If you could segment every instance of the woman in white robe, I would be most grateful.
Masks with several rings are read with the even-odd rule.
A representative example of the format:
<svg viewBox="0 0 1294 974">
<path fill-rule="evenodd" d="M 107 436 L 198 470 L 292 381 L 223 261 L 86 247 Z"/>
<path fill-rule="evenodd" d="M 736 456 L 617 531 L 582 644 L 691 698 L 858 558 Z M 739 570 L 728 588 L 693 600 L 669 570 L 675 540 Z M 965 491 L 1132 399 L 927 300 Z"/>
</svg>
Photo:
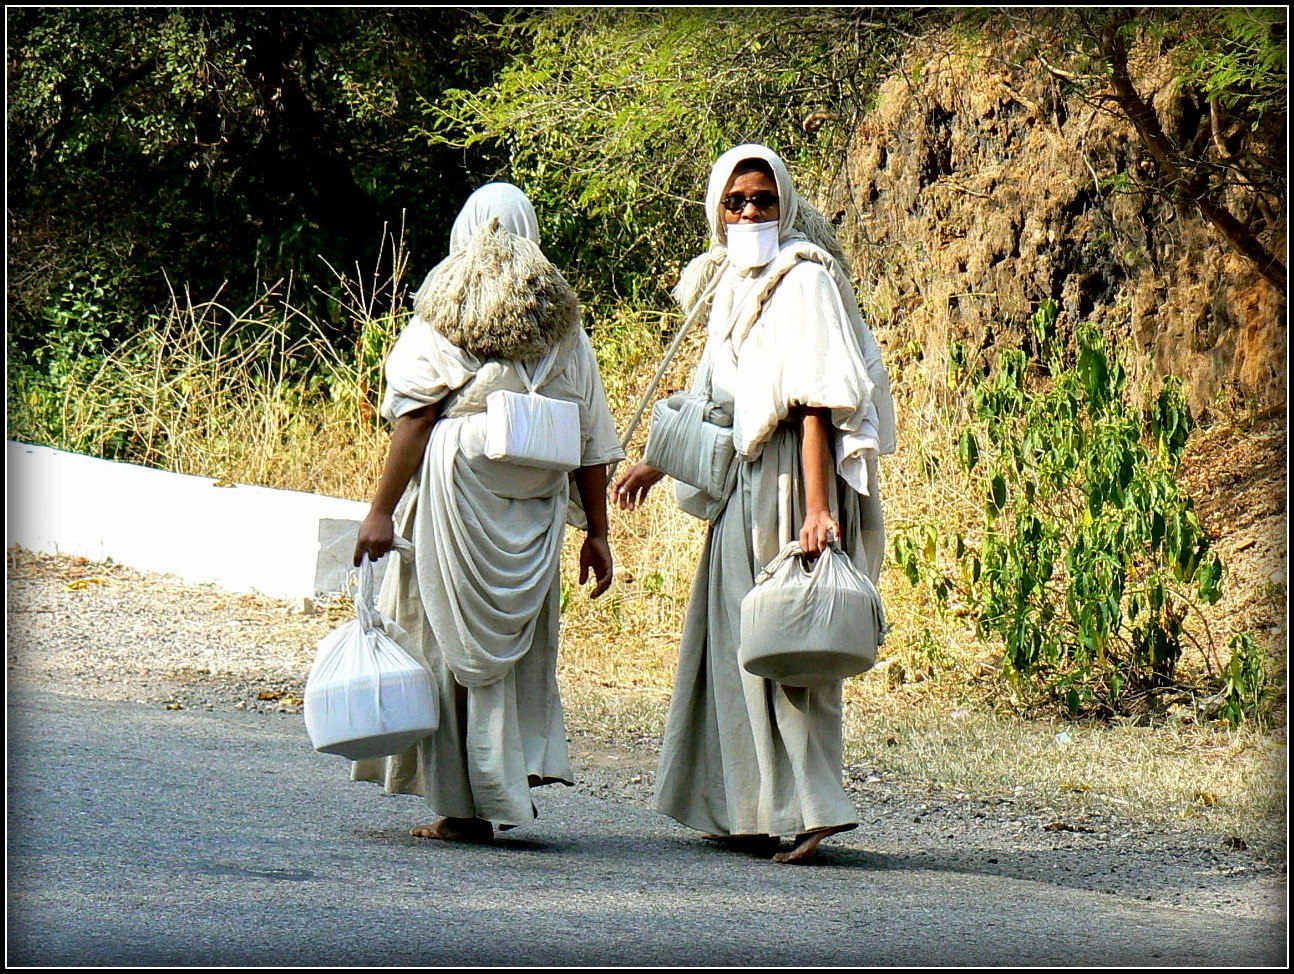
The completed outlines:
<svg viewBox="0 0 1294 974">
<path fill-rule="evenodd" d="M 394 426 L 390 453 L 370 512 L 361 527 L 354 557 L 377 559 L 391 552 L 396 536 L 412 541 L 413 553 L 394 549 L 377 606 L 405 631 L 400 641 L 432 671 L 439 685 L 441 720 L 438 730 L 403 755 L 354 763 L 352 778 L 382 783 L 391 792 L 423 794 L 441 820 L 413 830 L 414 836 L 488 843 L 495 825 L 505 829 L 529 822 L 538 815 L 528 789 L 545 783 L 573 783 L 556 674 L 559 619 L 559 560 L 567 517 L 587 531 L 580 557 L 580 583 L 594 575 L 593 598 L 602 594 L 613 580 L 605 504 L 607 464 L 623 457 L 590 342 L 581 325 L 574 293 L 539 249 L 535 211 L 519 188 L 492 182 L 470 196 L 452 229 L 450 256 L 430 273 L 414 299 L 414 314 L 387 359 L 383 414 Z M 495 390 L 526 391 L 520 368 L 544 396 L 579 404 L 581 466 L 571 474 L 493 460 L 485 457 L 486 397 Z"/>
<path fill-rule="evenodd" d="M 773 858 L 795 863 L 811 858 L 823 837 L 856 827 L 858 814 L 841 783 L 841 683 L 796 689 L 746 673 L 738 663 L 741 605 L 761 567 L 792 539 L 813 555 L 833 540 L 875 581 L 884 551 L 876 456 L 894 451 L 893 405 L 879 349 L 857 308 L 843 255 L 826 220 L 796 194 L 782 159 L 762 145 L 742 145 L 724 154 L 713 167 L 705 200 L 713 246 L 689 265 L 674 293 L 687 313 L 708 302 L 708 339 L 693 391 L 709 388 L 711 400 L 731 411 L 738 467 L 734 488 L 711 526 L 700 561 L 682 636 L 679 663 L 656 784 L 656 808 L 730 846 L 773 853 L 781 836 L 794 836 L 793 847 Z M 625 509 L 635 509 L 664 474 L 640 463 L 617 480 L 611 496 Z"/>
</svg>

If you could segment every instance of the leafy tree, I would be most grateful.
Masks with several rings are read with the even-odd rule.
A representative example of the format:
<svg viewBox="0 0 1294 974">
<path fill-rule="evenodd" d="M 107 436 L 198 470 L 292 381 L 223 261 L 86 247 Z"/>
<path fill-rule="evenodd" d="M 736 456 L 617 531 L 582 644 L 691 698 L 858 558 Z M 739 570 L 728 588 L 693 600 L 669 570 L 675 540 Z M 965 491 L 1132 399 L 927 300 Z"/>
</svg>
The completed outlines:
<svg viewBox="0 0 1294 974">
<path fill-rule="evenodd" d="M 1283 295 L 1288 272 L 1278 254 L 1283 245 L 1287 196 L 1284 157 L 1287 79 L 1287 12 L 1282 8 L 1048 8 L 1020 9 L 989 21 L 1001 28 L 1003 16 L 1022 39 L 1018 66 L 1034 63 L 1058 80 L 1066 94 L 1077 95 L 1127 121 L 1154 164 L 1146 180 L 1151 188 L 1181 203 L 1192 206 Z M 1137 88 L 1138 60 L 1148 56 L 1171 64 L 1186 103 L 1178 119 L 1166 120 Z M 984 26 L 985 14 L 967 14 L 967 22 Z"/>
<path fill-rule="evenodd" d="M 475 30 L 475 43 L 496 46 L 509 60 L 490 86 L 449 91 L 441 101 L 426 101 L 425 135 L 432 144 L 480 150 L 493 160 L 496 174 L 522 185 L 542 212 L 546 244 L 562 255 L 581 292 L 606 304 L 622 301 L 656 304 L 663 300 L 660 286 L 672 284 L 680 264 L 706 244 L 706 227 L 698 208 L 713 158 L 736 143 L 754 141 L 771 145 L 806 179 L 832 163 L 831 138 L 819 136 L 819 124 L 847 122 L 864 103 L 905 37 L 899 28 L 915 20 L 911 13 L 807 11 L 676 9 L 554 9 L 510 14 L 502 23 Z"/>
<path fill-rule="evenodd" d="M 470 180 L 462 155 L 408 142 L 421 97 L 433 97 L 446 86 L 480 82 L 498 62 L 489 50 L 456 48 L 450 41 L 471 15 L 453 10 L 230 8 L 19 8 L 8 11 L 10 173 L 10 338 L 20 352 L 49 344 L 49 331 L 75 324 L 85 292 L 100 292 L 103 315 L 95 325 L 106 339 L 120 339 L 167 299 L 172 284 L 208 296 L 225 286 L 226 301 L 250 301 L 263 283 L 293 276 L 299 302 L 335 282 L 324 261 L 351 275 L 377 262 L 385 227 L 397 233 L 406 213 L 410 244 L 437 251 Z M 330 305 L 316 302 L 314 309 L 327 318 Z"/>
</svg>

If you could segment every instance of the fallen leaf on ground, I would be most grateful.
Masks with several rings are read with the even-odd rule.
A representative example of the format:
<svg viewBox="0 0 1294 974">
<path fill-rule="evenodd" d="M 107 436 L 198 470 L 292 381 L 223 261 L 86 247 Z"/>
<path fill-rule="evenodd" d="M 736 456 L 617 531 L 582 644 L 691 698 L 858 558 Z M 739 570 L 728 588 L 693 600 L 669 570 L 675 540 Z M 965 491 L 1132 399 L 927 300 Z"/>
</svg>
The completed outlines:
<svg viewBox="0 0 1294 974">
<path fill-rule="evenodd" d="M 1088 833 L 1097 831 L 1087 826 L 1072 824 L 1061 821 L 1056 821 L 1043 826 L 1045 830 L 1055 832 L 1060 831 L 1079 832 Z"/>
<path fill-rule="evenodd" d="M 107 584 L 107 578 L 97 577 L 92 577 L 77 579 L 70 582 L 66 587 L 66 591 L 79 591 L 87 589 L 92 585 L 98 585 Z"/>
</svg>

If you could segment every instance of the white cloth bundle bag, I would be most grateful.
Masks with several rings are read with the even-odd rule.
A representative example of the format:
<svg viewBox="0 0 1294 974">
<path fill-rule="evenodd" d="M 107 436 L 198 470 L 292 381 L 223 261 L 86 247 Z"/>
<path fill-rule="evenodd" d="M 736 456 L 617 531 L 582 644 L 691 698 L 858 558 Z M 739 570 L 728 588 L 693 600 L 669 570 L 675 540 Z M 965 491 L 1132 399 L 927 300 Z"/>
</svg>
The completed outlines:
<svg viewBox="0 0 1294 974">
<path fill-rule="evenodd" d="M 355 599 L 357 618 L 337 628 L 318 643 L 318 652 L 307 681 L 304 699 L 304 719 L 314 749 L 355 760 L 399 754 L 437 729 L 439 722 L 438 696 L 431 672 L 396 642 L 405 632 L 375 609 L 373 567 L 365 553 L 360 564 L 358 589 Z"/>
<path fill-rule="evenodd" d="M 875 664 L 878 646 L 884 642 L 886 630 L 884 611 L 880 596 L 870 579 L 856 569 L 849 557 L 832 544 L 809 567 L 798 540 L 787 545 L 762 570 L 752 591 L 742 600 L 739 661 L 748 672 L 789 686 L 816 686 L 865 672 Z"/>
<path fill-rule="evenodd" d="M 497 389 L 486 397 L 487 413 L 486 456 L 493 460 L 564 472 L 573 470 L 580 466 L 582 444 L 579 408 L 576 403 L 540 395 L 536 391 L 551 369 L 559 347 L 555 343 L 540 361 L 533 380 L 522 362 L 515 362 L 517 371 L 527 387 L 526 394 Z"/>
</svg>

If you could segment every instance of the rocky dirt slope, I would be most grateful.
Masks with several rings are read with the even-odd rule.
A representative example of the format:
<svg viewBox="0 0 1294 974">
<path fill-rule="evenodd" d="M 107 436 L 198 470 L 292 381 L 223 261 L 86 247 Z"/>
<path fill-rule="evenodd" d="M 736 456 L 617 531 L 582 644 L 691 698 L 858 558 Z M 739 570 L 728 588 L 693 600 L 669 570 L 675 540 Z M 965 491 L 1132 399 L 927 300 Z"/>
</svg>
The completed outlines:
<svg viewBox="0 0 1294 974">
<path fill-rule="evenodd" d="M 1149 154 L 1130 125 L 1097 102 L 1079 98 L 1005 39 L 973 45 L 934 37 L 914 50 L 902 71 L 883 83 L 876 106 L 851 134 L 846 158 L 825 200 L 856 260 L 861 296 L 878 322 L 889 329 L 891 350 L 913 343 L 908 354 L 943 357 L 949 339 L 958 338 L 974 348 L 1020 343 L 1024 324 L 1045 298 L 1059 302 L 1061 328 L 1089 319 L 1125 341 L 1132 373 L 1154 388 L 1161 373 L 1180 375 L 1196 418 L 1244 417 L 1285 408 L 1286 300 L 1188 204 L 1169 199 Z M 1208 137 L 1209 114 L 1177 85 L 1165 59 L 1148 53 L 1132 65 L 1137 88 L 1181 145 Z M 1284 260 L 1286 227 L 1283 213 L 1263 231 L 1265 243 Z M 1227 200 L 1242 216 L 1258 204 L 1238 192 Z M 1284 142 L 1263 148 L 1284 163 Z"/>
<path fill-rule="evenodd" d="M 906 410 L 922 409 L 920 383 L 908 385 L 905 372 L 925 372 L 936 387 L 946 373 L 948 344 L 954 339 L 990 358 L 999 348 L 1032 347 L 1028 321 L 1044 300 L 1056 301 L 1061 332 L 1089 320 L 1118 341 L 1132 396 L 1142 403 L 1157 394 L 1163 375 L 1180 375 L 1196 425 L 1181 474 L 1228 569 L 1224 600 L 1213 614 L 1218 631 L 1249 629 L 1281 660 L 1287 632 L 1287 440 L 1286 299 L 1189 204 L 1169 198 L 1151 157 L 1130 125 L 1096 99 L 1083 97 L 1024 53 L 1022 39 L 1005 30 L 998 38 L 927 37 L 881 87 L 875 106 L 849 134 L 847 152 L 822 201 L 853 258 L 860 302 L 877 328 Z M 1161 53 L 1142 47 L 1129 63 L 1135 85 L 1178 145 L 1202 144 L 1214 136 L 1208 110 L 1174 81 L 1171 65 Z M 1287 224 L 1284 213 L 1254 218 L 1268 248 L 1285 260 Z M 1238 214 L 1254 216 L 1260 208 L 1254 196 L 1234 189 L 1226 201 Z M 1284 140 L 1259 147 L 1283 165 Z"/>
</svg>

